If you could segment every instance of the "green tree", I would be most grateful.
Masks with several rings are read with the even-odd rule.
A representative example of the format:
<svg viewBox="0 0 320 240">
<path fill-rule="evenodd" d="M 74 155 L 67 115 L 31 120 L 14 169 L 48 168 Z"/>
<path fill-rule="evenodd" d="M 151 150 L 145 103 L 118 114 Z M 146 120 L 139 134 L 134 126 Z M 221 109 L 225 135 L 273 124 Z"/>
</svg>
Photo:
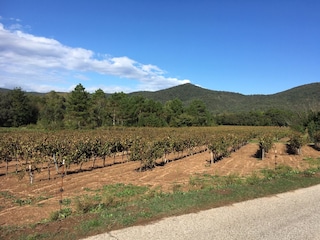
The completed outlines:
<svg viewBox="0 0 320 240">
<path fill-rule="evenodd" d="M 111 95 L 108 99 L 107 103 L 108 113 L 112 120 L 112 125 L 114 126 L 119 125 L 123 126 L 125 123 L 125 117 L 126 115 L 124 109 L 128 102 L 128 97 L 125 93 L 121 92 L 119 93 L 115 93 Z"/>
<path fill-rule="evenodd" d="M 94 127 L 100 127 L 104 125 L 108 125 L 107 122 L 108 118 L 107 105 L 107 99 L 106 95 L 103 90 L 99 89 L 92 94 L 90 101 L 90 109 L 91 123 L 93 126 Z"/>
<path fill-rule="evenodd" d="M 203 101 L 198 99 L 194 99 L 186 109 L 186 113 L 191 116 L 193 126 L 206 126 L 210 125 L 211 120 L 209 112 L 206 107 Z"/>
<path fill-rule="evenodd" d="M 12 126 L 11 111 L 11 105 L 10 100 L 8 97 L 8 93 L 0 93 L 0 126 L 3 127 L 10 127 Z"/>
<path fill-rule="evenodd" d="M 33 113 L 33 110 L 31 106 L 30 101 L 26 95 L 24 91 L 23 91 L 19 88 L 17 88 L 10 92 L 9 93 L 9 98 L 11 101 L 11 106 L 12 122 L 12 126 L 16 127 L 29 124 L 31 123 L 35 123 L 35 122 L 31 120 L 34 120 L 32 113 Z"/>
<path fill-rule="evenodd" d="M 63 123 L 65 112 L 66 107 L 66 103 L 65 98 L 54 91 L 50 91 L 44 98 L 44 105 L 40 111 L 40 121 L 39 119 L 40 124 L 44 126 L 46 128 L 52 128 L 54 129 L 63 127 Z"/>
<path fill-rule="evenodd" d="M 265 112 L 265 117 L 271 121 L 270 125 L 277 126 L 288 126 L 288 123 L 292 115 L 289 111 L 286 111 L 278 109 L 270 109 Z"/>
<path fill-rule="evenodd" d="M 146 99 L 143 104 L 138 116 L 138 126 L 161 127 L 165 125 L 163 108 L 162 104 L 151 99 Z"/>
<path fill-rule="evenodd" d="M 180 118 L 181 116 L 184 112 L 184 108 L 183 104 L 181 100 L 176 98 L 177 99 L 170 100 L 165 103 L 164 108 L 164 114 L 165 120 L 169 126 L 174 127 L 179 127 L 181 124 L 181 120 Z"/>
<path fill-rule="evenodd" d="M 315 136 L 320 130 L 320 112 L 315 112 L 311 111 L 308 115 L 308 119 L 305 124 L 305 128 L 307 129 L 309 136 L 310 140 L 313 141 L 315 140 Z"/>
<path fill-rule="evenodd" d="M 2 99 L 0 103 L 0 107 L 1 111 L 0 120 L 1 126 L 12 127 L 17 127 L 33 123 L 36 123 L 37 112 L 33 106 L 31 105 L 30 100 L 23 90 L 22 92 L 21 88 L 15 88 L 15 89 L 4 94 Z"/>
<path fill-rule="evenodd" d="M 194 117 L 187 113 L 183 113 L 181 114 L 180 114 L 176 120 L 177 127 L 193 126 L 194 122 Z"/>
<path fill-rule="evenodd" d="M 68 97 L 67 101 L 66 116 L 67 114 L 66 121 L 66 125 L 72 128 L 77 128 L 79 129 L 88 126 L 90 121 L 89 104 L 89 99 L 90 95 L 89 94 L 82 85 L 83 84 L 78 84 Z"/>
<path fill-rule="evenodd" d="M 127 120 L 126 123 L 127 126 L 138 126 L 139 121 L 142 115 L 146 98 L 140 95 L 136 96 L 131 96 L 126 103 L 125 108 L 123 109 L 126 120 Z"/>
</svg>

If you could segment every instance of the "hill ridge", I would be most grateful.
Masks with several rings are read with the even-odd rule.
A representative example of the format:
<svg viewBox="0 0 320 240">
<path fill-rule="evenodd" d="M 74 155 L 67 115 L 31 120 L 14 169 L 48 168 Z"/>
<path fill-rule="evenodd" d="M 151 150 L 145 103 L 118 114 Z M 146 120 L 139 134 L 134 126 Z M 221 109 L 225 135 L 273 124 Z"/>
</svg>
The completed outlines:
<svg viewBox="0 0 320 240">
<path fill-rule="evenodd" d="M 230 112 L 245 112 L 259 110 L 264 110 L 272 108 L 276 108 L 286 110 L 304 110 L 311 109 L 316 111 L 320 111 L 320 82 L 316 82 L 299 86 L 280 92 L 273 94 L 258 94 L 246 95 L 239 93 L 224 91 L 211 90 L 189 83 L 176 86 L 152 92 L 144 91 L 131 93 L 128 95 L 140 95 L 163 103 L 176 98 L 181 100 L 186 106 L 194 99 L 202 100 L 206 105 L 209 111 L 213 113 Z"/>
<path fill-rule="evenodd" d="M 139 95 L 143 97 L 164 103 L 170 100 L 179 99 L 186 105 L 187 105 L 195 99 L 202 100 L 205 104 L 210 112 L 215 114 L 231 112 L 237 112 L 262 111 L 274 108 L 285 110 L 299 111 L 307 111 L 311 110 L 316 111 L 320 111 L 320 82 L 315 82 L 294 87 L 284 91 L 272 94 L 256 94 L 246 95 L 239 93 L 233 92 L 212 90 L 201 87 L 191 83 L 188 83 L 156 91 L 140 91 L 128 93 L 129 96 L 134 96 Z M 41 94 L 45 95 L 46 93 L 27 92 L 27 94 Z M 0 92 L 11 91 L 9 89 L 0 88 Z M 105 95 L 109 96 L 112 94 L 107 94 Z M 69 93 L 62 93 L 66 95 Z"/>
</svg>

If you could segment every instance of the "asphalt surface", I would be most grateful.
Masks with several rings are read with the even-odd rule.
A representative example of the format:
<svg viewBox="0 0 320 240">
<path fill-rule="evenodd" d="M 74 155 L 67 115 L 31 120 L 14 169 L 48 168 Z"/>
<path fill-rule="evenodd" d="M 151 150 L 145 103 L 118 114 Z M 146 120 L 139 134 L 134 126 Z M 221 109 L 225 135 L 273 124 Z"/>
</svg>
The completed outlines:
<svg viewBox="0 0 320 240">
<path fill-rule="evenodd" d="M 217 239 L 225 240 L 232 239 L 255 240 L 268 239 L 313 240 L 320 239 L 320 185 L 315 186 L 269 197 L 261 198 L 244 202 L 238 203 L 232 205 L 180 216 L 167 218 L 149 225 L 131 227 L 87 238 L 87 240 L 148 240 L 167 240 L 204 240 Z"/>
</svg>

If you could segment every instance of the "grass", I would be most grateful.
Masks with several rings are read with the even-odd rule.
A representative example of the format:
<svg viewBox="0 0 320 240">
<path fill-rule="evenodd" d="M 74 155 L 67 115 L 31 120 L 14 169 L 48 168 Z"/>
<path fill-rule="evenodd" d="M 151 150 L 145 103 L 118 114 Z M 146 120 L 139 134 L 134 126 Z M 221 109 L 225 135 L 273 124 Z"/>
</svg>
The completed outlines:
<svg viewBox="0 0 320 240">
<path fill-rule="evenodd" d="M 9 191 L 0 191 L 0 197 L 2 197 L 6 199 L 11 199 L 11 200 L 16 198 L 14 197 L 16 196 L 12 195 Z"/>
<path fill-rule="evenodd" d="M 20 206 L 35 204 L 44 200 L 49 199 L 49 197 L 41 196 L 40 196 L 36 198 L 21 198 L 14 195 L 8 191 L 0 191 L 0 197 L 4 198 L 5 199 L 10 200 L 11 202 Z"/>
<path fill-rule="evenodd" d="M 72 214 L 72 209 L 70 208 L 62 208 L 61 210 L 53 212 L 50 215 L 50 220 L 53 221 L 61 220 L 66 218 Z"/>
<path fill-rule="evenodd" d="M 310 166 L 312 166 L 314 168 L 319 168 L 320 166 L 320 157 L 318 158 L 313 158 L 307 157 L 309 158 L 304 158 L 304 160 L 308 162 Z"/>
<path fill-rule="evenodd" d="M 0 227 L 0 238 L 37 239 L 75 239 L 120 228 L 148 222 L 170 216 L 183 214 L 197 211 L 231 204 L 237 202 L 293 190 L 314 185 L 320 183 L 320 159 L 304 159 L 314 163 L 310 169 L 300 172 L 286 166 L 278 166 L 276 170 L 266 169 L 245 178 L 236 175 L 224 176 L 217 176 L 205 174 L 198 174 L 191 177 L 188 186 L 188 191 L 183 191 L 185 187 L 178 184 L 174 184 L 172 193 L 168 193 L 162 192 L 160 188 L 151 189 L 147 187 L 119 184 L 108 185 L 98 190 L 85 189 L 85 194 L 73 199 L 66 199 L 63 205 L 65 207 L 60 211 L 52 213 L 51 222 L 39 223 L 41 230 L 37 232 L 31 231 L 31 226 L 21 227 Z M 9 194 L 3 192 L 2 195 L 10 198 Z M 70 208 L 71 201 L 74 205 L 73 209 Z M 61 226 L 66 226 L 65 230 L 61 230 Z M 55 232 L 55 228 L 60 230 Z"/>
</svg>

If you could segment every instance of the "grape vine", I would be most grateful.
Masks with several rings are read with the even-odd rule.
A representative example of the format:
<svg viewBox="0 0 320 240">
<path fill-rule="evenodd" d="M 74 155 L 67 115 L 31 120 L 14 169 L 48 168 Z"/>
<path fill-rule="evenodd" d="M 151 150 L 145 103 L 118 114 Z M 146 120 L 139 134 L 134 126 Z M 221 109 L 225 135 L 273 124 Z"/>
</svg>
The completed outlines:
<svg viewBox="0 0 320 240">
<path fill-rule="evenodd" d="M 0 163 L 5 162 L 6 174 L 15 173 L 21 180 L 25 175 L 29 175 L 30 183 L 34 182 L 37 172 L 47 171 L 48 180 L 61 172 L 60 167 L 65 166 L 65 174 L 83 171 L 83 166 L 89 164 L 91 169 L 96 169 L 98 159 L 102 162 L 102 167 L 133 161 L 140 161 L 139 171 L 149 170 L 172 161 L 205 151 L 210 152 L 210 163 L 212 164 L 226 157 L 246 144 L 253 138 L 260 138 L 260 144 L 265 150 L 270 149 L 270 142 L 265 133 L 269 134 L 271 139 L 288 134 L 288 129 L 249 127 L 194 127 L 192 128 L 130 128 L 83 131 L 65 131 L 51 132 L 19 131 L 1 132 L 0 145 Z"/>
</svg>

